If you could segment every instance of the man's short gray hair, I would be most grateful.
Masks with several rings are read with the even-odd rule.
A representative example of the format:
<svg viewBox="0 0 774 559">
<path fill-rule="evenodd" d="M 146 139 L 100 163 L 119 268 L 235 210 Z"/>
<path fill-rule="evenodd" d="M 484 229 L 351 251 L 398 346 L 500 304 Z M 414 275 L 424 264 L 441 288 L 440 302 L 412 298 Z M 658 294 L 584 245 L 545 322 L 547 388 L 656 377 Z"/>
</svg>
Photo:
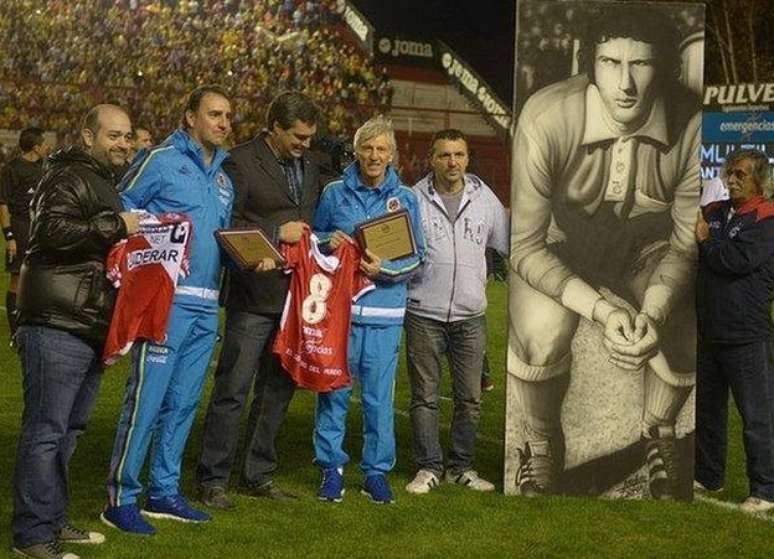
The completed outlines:
<svg viewBox="0 0 774 559">
<path fill-rule="evenodd" d="M 366 142 L 380 135 L 386 135 L 393 155 L 397 152 L 397 144 L 392 123 L 391 121 L 382 115 L 378 115 L 365 122 L 354 134 L 354 147 L 356 151 Z"/>
<path fill-rule="evenodd" d="M 770 197 L 772 193 L 772 171 L 768 156 L 761 151 L 753 149 L 738 149 L 727 156 L 721 172 L 723 177 L 725 177 L 727 169 L 743 160 L 749 160 L 753 163 L 752 174 L 762 191 Z"/>
</svg>

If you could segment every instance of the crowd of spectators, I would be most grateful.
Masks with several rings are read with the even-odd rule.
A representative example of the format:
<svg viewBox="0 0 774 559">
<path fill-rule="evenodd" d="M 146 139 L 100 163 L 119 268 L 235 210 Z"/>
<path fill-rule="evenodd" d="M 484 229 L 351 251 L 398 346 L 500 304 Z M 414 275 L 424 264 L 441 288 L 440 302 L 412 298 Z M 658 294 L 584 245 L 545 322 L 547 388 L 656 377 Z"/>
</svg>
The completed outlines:
<svg viewBox="0 0 774 559">
<path fill-rule="evenodd" d="M 304 92 L 319 104 L 326 116 L 324 131 L 334 136 L 348 136 L 363 119 L 389 106 L 391 90 L 386 73 L 375 66 L 365 52 L 344 39 L 336 0 L 3 0 L 0 4 L 0 128 L 16 129 L 34 124 L 49 130 L 62 131 L 72 127 L 89 106 L 108 101 L 127 107 L 135 120 L 162 137 L 177 126 L 184 93 L 199 84 L 219 83 L 235 95 L 234 141 L 246 140 L 260 129 L 267 102 L 282 90 L 295 89 Z"/>
</svg>

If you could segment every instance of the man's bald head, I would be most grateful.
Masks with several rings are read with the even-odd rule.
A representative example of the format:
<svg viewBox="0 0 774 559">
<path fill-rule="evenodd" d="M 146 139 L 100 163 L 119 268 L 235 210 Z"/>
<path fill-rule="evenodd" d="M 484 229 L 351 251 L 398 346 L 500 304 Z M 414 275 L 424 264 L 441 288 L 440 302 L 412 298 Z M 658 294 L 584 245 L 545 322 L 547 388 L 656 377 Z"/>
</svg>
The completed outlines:
<svg viewBox="0 0 774 559">
<path fill-rule="evenodd" d="M 98 104 L 93 107 L 87 112 L 82 121 L 81 130 L 88 129 L 96 134 L 99 130 L 101 123 L 101 118 L 106 117 L 115 116 L 117 112 L 122 114 L 128 119 L 130 118 L 128 112 L 120 106 L 112 104 Z"/>
<path fill-rule="evenodd" d="M 81 139 L 85 151 L 105 166 L 121 167 L 126 163 L 132 141 L 132 129 L 129 115 L 124 109 L 116 105 L 108 104 L 100 104 L 90 109 L 83 119 L 81 129 Z"/>
</svg>

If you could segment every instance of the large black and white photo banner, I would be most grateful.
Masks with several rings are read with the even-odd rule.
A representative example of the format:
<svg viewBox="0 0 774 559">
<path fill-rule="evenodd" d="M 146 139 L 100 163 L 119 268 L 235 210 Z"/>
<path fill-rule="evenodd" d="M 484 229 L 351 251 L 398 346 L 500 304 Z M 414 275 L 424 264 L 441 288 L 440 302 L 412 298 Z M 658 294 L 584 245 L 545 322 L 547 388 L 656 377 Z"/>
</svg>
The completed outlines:
<svg viewBox="0 0 774 559">
<path fill-rule="evenodd" d="M 696 4 L 524 0 L 518 3 L 517 29 L 511 205 L 512 217 L 505 463 L 505 494 L 558 494 L 657 499 L 688 499 L 692 498 L 695 364 L 695 317 L 693 308 L 696 249 L 693 230 L 699 203 L 704 7 Z"/>
</svg>

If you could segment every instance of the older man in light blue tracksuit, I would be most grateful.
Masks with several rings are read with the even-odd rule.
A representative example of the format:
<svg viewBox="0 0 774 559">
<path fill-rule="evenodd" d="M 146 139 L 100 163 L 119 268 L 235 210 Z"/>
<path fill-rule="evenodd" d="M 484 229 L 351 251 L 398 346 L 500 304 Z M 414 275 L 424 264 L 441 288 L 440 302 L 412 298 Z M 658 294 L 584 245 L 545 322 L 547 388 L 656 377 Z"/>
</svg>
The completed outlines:
<svg viewBox="0 0 774 559">
<path fill-rule="evenodd" d="M 408 210 L 415 234 L 417 254 L 399 260 L 381 261 L 368 252 L 360 267 L 374 280 L 376 288 L 363 296 L 353 305 L 348 359 L 351 375 L 360 382 L 363 413 L 363 445 L 361 467 L 364 477 L 361 491 L 376 503 L 391 503 L 393 495 L 385 476 L 395 465 L 395 443 L 393 419 L 394 384 L 406 298 L 406 281 L 419 267 L 425 249 L 415 193 L 402 185 L 397 174 L 389 164 L 395 151 L 395 138 L 389 121 L 377 117 L 364 124 L 355 134 L 354 145 L 358 160 L 345 169 L 342 179 L 329 183 L 321 196 L 313 227 L 323 239 L 330 239 L 331 246 L 337 246 L 344 236 L 352 234 L 357 224 L 402 209 Z M 350 460 L 343 448 L 347 414 L 352 388 L 345 388 L 318 395 L 314 434 L 315 462 L 323 469 L 323 477 L 318 496 L 321 500 L 340 502 L 344 496 L 343 467 Z"/>
<path fill-rule="evenodd" d="M 203 522 L 210 519 L 208 514 L 192 508 L 181 494 L 179 486 L 181 463 L 186 442 L 200 397 L 211 355 L 215 345 L 218 322 L 218 292 L 221 274 L 221 253 L 213 235 L 214 231 L 229 226 L 234 194 L 230 180 L 220 167 L 228 154 L 220 148 L 230 130 L 231 108 L 225 92 L 216 86 L 203 86 L 191 93 L 184 119 L 184 127 L 176 131 L 160 146 L 151 150 L 143 159 L 135 162 L 122 183 L 122 200 L 126 208 L 141 208 L 151 213 L 178 212 L 187 214 L 193 223 L 190 274 L 180 280 L 176 289 L 164 344 L 142 343 L 134 346 L 132 365 L 115 440 L 108 481 L 109 503 L 102 516 L 104 523 L 127 532 L 148 535 L 155 529 L 140 516 L 137 502 L 142 490 L 140 473 L 151 444 L 149 495 L 142 513 L 155 518 L 167 518 L 187 522 Z"/>
<path fill-rule="evenodd" d="M 479 491 L 492 491 L 493 484 L 480 477 L 473 468 L 475 439 L 480 416 L 481 396 L 481 371 L 486 341 L 486 247 L 492 247 L 504 256 L 508 251 L 509 223 L 507 214 L 499 200 L 481 179 L 465 172 L 468 162 L 467 140 L 460 130 L 448 129 L 436 133 L 431 144 L 430 160 L 432 172 L 415 185 L 427 247 L 424 267 L 410 282 L 405 326 L 408 368 L 411 390 L 410 416 L 412 427 L 414 459 L 419 469 L 414 480 L 406 486 L 408 492 L 418 494 L 427 493 L 440 482 L 445 467 L 439 439 L 438 408 L 442 358 L 447 354 L 451 367 L 454 407 L 450 438 L 450 448 L 446 470 L 446 480 Z"/>
</svg>

